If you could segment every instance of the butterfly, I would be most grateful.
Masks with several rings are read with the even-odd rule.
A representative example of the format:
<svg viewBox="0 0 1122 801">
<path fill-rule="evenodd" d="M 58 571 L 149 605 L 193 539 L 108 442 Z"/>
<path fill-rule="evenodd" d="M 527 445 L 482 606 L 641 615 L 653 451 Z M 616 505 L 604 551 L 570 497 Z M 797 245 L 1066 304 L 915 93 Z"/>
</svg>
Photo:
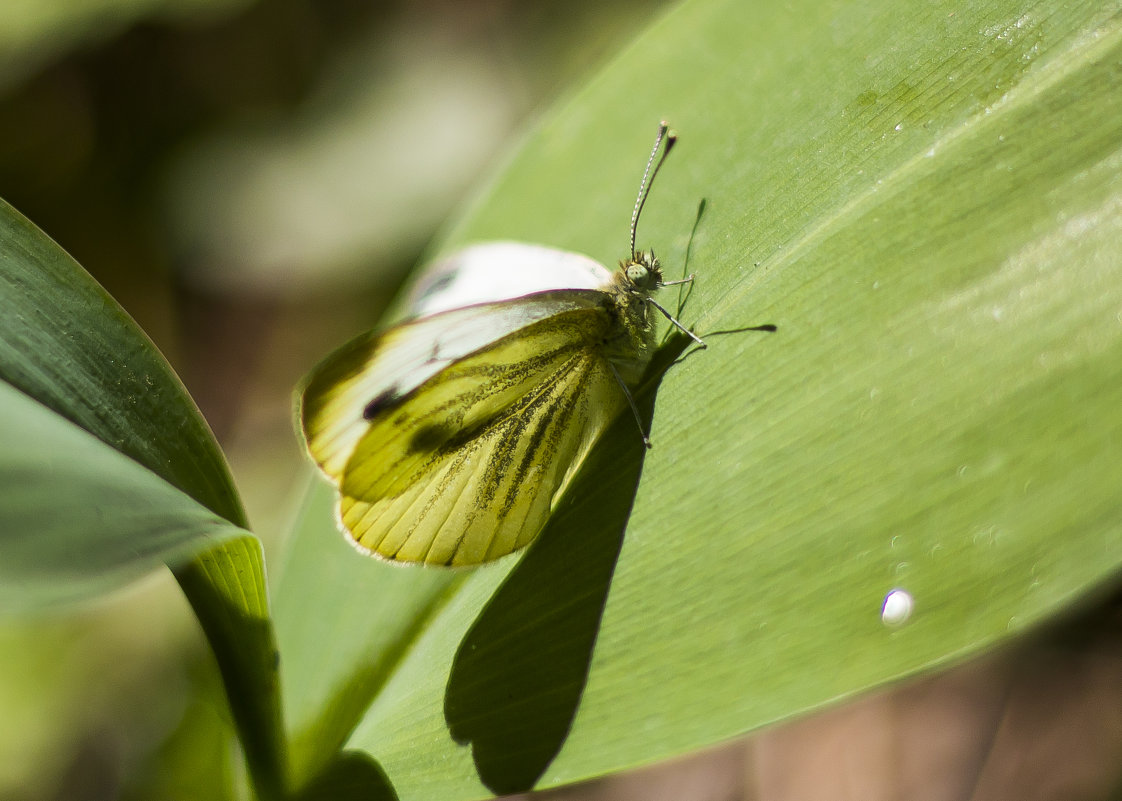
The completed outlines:
<svg viewBox="0 0 1122 801">
<path fill-rule="evenodd" d="M 654 252 L 635 250 L 637 224 L 651 184 L 677 138 L 662 122 L 645 169 L 631 220 L 631 252 L 614 273 L 586 256 L 531 244 L 497 241 L 470 246 L 428 269 L 408 300 L 409 318 L 393 327 L 360 335 L 327 357 L 305 378 L 298 412 L 309 455 L 338 490 L 337 516 L 342 528 L 360 549 L 390 561 L 458 566 L 485 563 L 526 547 L 537 535 L 599 436 L 629 405 L 649 446 L 631 391 L 639 381 L 655 347 L 652 308 L 704 347 L 703 343 L 650 296 L 655 289 L 692 280 L 665 282 Z"/>
</svg>

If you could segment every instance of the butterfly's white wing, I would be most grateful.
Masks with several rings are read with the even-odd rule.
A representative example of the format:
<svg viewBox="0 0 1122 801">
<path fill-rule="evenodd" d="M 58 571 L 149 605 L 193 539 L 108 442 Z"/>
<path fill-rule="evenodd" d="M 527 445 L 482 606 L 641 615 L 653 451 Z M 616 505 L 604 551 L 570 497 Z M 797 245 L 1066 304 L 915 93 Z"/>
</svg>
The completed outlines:
<svg viewBox="0 0 1122 801">
<path fill-rule="evenodd" d="M 488 304 L 450 311 L 392 329 L 376 339 L 360 338 L 332 356 L 314 372 L 304 393 L 302 419 L 310 453 L 340 489 L 339 518 L 356 542 L 384 558 L 442 564 L 477 564 L 517 550 L 533 539 L 598 436 L 626 402 L 605 355 L 604 342 L 619 333 L 608 294 L 584 289 L 533 294 L 514 303 Z M 499 319 L 510 329 L 506 335 L 469 353 L 445 343 L 455 358 L 434 358 L 419 368 L 417 355 L 444 341 L 449 331 L 465 334 L 478 327 L 494 331 Z M 387 381 L 363 366 L 398 366 L 397 377 L 429 376 L 409 392 L 386 392 Z M 370 350 L 368 358 L 358 358 L 362 348 Z"/>
<path fill-rule="evenodd" d="M 586 307 L 599 293 L 542 293 L 517 303 L 482 304 L 425 317 L 383 331 L 362 334 L 334 352 L 311 372 L 302 393 L 300 419 L 307 439 L 315 438 L 317 448 L 313 455 L 317 463 L 333 481 L 340 475 L 365 429 L 364 411 L 369 407 L 399 399 L 413 392 L 431 377 L 463 357 L 534 322 L 565 311 Z"/>
<path fill-rule="evenodd" d="M 420 317 L 470 305 L 508 300 L 543 291 L 561 289 L 602 289 L 611 283 L 612 272 L 588 256 L 538 245 L 508 241 L 496 241 L 469 246 L 433 263 L 418 276 L 406 298 L 407 317 Z"/>
</svg>

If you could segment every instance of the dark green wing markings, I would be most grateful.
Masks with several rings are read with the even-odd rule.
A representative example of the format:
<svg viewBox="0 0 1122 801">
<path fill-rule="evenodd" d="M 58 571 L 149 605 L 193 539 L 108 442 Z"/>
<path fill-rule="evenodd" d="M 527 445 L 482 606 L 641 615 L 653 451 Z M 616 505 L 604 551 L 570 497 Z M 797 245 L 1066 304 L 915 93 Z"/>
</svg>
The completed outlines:
<svg viewBox="0 0 1122 801">
<path fill-rule="evenodd" d="M 360 545 L 386 558 L 445 564 L 475 564 L 523 547 L 540 531 L 553 504 L 600 433 L 625 402 L 601 348 L 616 320 L 604 307 L 592 307 L 563 313 L 538 321 L 447 367 L 400 402 L 375 414 L 343 471 L 341 513 L 343 523 Z"/>
</svg>

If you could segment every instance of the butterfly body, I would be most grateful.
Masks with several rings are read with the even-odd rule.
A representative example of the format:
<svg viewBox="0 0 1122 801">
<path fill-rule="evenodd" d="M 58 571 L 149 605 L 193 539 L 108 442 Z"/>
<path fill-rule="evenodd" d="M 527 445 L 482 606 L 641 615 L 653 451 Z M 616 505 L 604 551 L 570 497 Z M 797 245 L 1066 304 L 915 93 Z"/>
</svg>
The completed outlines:
<svg viewBox="0 0 1122 801">
<path fill-rule="evenodd" d="M 362 550 L 388 560 L 441 565 L 475 565 L 514 552 L 534 540 L 597 439 L 628 404 L 639 418 L 630 394 L 641 378 L 655 348 L 652 305 L 681 327 L 650 295 L 664 283 L 654 253 L 635 251 L 633 235 L 661 142 L 674 143 L 662 125 L 644 177 L 633 218 L 631 256 L 612 272 L 586 256 L 537 245 L 495 241 L 465 248 L 424 271 L 408 297 L 406 321 L 385 330 L 361 335 L 326 358 L 306 379 L 298 413 L 310 456 L 340 491 L 337 509 L 340 525 Z"/>
</svg>

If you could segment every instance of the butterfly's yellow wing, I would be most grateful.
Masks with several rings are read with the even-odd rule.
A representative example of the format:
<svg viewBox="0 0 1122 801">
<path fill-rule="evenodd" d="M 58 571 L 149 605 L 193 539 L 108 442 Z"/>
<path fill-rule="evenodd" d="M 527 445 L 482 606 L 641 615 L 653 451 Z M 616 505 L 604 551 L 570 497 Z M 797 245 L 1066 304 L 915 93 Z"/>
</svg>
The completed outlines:
<svg viewBox="0 0 1122 801">
<path fill-rule="evenodd" d="M 485 304 L 435 315 L 391 330 L 379 338 L 355 340 L 314 371 L 304 394 L 302 420 L 311 455 L 339 488 L 339 519 L 357 544 L 386 559 L 437 564 L 468 565 L 491 560 L 526 546 L 540 531 L 552 508 L 596 440 L 626 402 L 606 355 L 606 343 L 620 340 L 620 323 L 606 292 L 567 290 L 528 296 L 513 304 Z M 504 328 L 511 329 L 488 344 L 465 353 L 477 337 L 493 337 Z"/>
</svg>

